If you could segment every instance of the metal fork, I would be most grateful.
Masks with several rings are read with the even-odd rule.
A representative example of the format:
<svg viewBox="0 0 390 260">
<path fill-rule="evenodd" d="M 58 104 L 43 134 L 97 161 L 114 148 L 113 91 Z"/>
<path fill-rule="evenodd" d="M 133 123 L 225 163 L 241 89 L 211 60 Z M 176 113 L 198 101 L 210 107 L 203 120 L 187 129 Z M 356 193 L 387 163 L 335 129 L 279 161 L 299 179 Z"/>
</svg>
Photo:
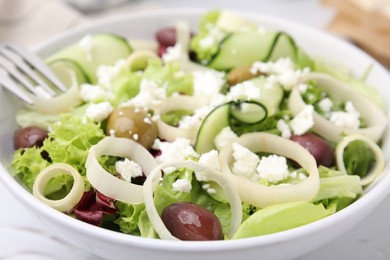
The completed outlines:
<svg viewBox="0 0 390 260">
<path fill-rule="evenodd" d="M 28 104 L 33 106 L 34 102 L 32 96 L 50 98 L 56 96 L 58 92 L 65 92 L 67 89 L 44 62 L 36 55 L 20 44 L 8 43 L 0 45 L 0 86 L 3 86 L 16 96 Z M 56 92 L 55 89 L 59 89 Z"/>
</svg>

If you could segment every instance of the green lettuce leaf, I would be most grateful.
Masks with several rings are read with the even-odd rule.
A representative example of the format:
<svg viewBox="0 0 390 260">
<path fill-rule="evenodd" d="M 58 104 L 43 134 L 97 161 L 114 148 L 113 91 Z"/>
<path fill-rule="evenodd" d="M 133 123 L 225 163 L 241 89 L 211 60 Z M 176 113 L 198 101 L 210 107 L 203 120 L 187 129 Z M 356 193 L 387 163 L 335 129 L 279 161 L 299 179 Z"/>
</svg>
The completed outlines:
<svg viewBox="0 0 390 260">
<path fill-rule="evenodd" d="M 362 179 L 367 175 L 374 164 L 376 159 L 375 155 L 369 146 L 364 142 L 358 140 L 352 142 L 345 148 L 343 156 L 344 163 L 348 174 L 360 176 Z"/>
<path fill-rule="evenodd" d="M 87 157 L 89 148 L 101 140 L 105 136 L 99 124 L 93 122 L 70 114 L 63 114 L 57 122 L 51 125 L 51 131 L 48 138 L 44 141 L 42 148 L 30 148 L 16 151 L 11 166 L 13 170 L 27 187 L 31 190 L 37 175 L 48 166 L 53 163 L 65 163 L 74 167 L 83 177 L 86 184 L 86 191 L 90 188 L 88 180 L 86 178 L 85 162 Z M 73 181 L 68 175 L 59 175 L 51 180 L 46 187 L 45 191 L 46 195 L 54 197 L 60 197 L 67 193 Z"/>
</svg>

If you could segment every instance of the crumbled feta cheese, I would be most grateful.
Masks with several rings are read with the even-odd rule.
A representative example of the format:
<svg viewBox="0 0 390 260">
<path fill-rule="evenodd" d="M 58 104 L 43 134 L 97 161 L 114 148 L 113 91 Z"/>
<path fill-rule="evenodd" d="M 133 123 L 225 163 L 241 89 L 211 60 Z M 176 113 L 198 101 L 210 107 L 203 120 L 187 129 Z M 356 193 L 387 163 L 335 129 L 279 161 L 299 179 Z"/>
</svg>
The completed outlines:
<svg viewBox="0 0 390 260">
<path fill-rule="evenodd" d="M 299 113 L 290 121 L 290 125 L 295 135 L 301 135 L 308 131 L 314 124 L 314 119 L 313 117 L 314 109 L 312 105 L 306 105 L 303 110 Z"/>
<path fill-rule="evenodd" d="M 359 129 L 360 125 L 360 113 L 357 111 L 352 102 L 348 101 L 345 105 L 345 111 L 334 111 L 330 113 L 329 120 L 335 124 L 335 125 L 352 129 Z"/>
<path fill-rule="evenodd" d="M 202 184 L 202 188 L 208 192 L 210 194 L 215 194 L 216 192 L 217 191 L 213 188 L 211 188 L 211 185 L 207 183 L 203 185 Z"/>
<path fill-rule="evenodd" d="M 124 161 L 117 161 L 115 164 L 115 168 L 117 172 L 121 175 L 123 179 L 129 182 L 131 182 L 131 178 L 133 178 L 138 177 L 143 175 L 140 165 L 133 161 L 126 158 L 125 159 Z"/>
<path fill-rule="evenodd" d="M 82 100 L 86 102 L 92 102 L 103 98 L 109 94 L 103 89 L 98 86 L 93 85 L 85 83 L 83 84 L 81 84 L 80 89 L 79 95 Z"/>
<path fill-rule="evenodd" d="M 304 83 L 302 83 L 298 85 L 298 88 L 301 94 L 307 93 L 306 92 L 308 88 L 308 85 Z"/>
<path fill-rule="evenodd" d="M 202 154 L 199 158 L 199 163 L 204 164 L 214 169 L 219 170 L 221 169 L 219 160 L 218 153 L 216 150 L 210 150 L 212 151 Z"/>
<path fill-rule="evenodd" d="M 97 68 L 96 73 L 98 84 L 108 89 L 112 89 L 112 83 L 113 79 L 115 79 L 120 72 L 127 69 L 127 63 L 125 59 L 119 59 L 113 66 L 105 65 L 101 65 Z"/>
<path fill-rule="evenodd" d="M 166 167 L 163 169 L 161 170 L 163 171 L 165 175 L 167 175 L 171 174 L 177 170 L 175 167 Z"/>
<path fill-rule="evenodd" d="M 111 129 L 109 130 L 110 136 L 115 137 L 116 135 L 116 130 L 115 129 Z"/>
<path fill-rule="evenodd" d="M 162 142 L 158 139 L 156 139 L 153 145 L 153 149 L 159 150 L 161 151 L 161 155 L 156 158 L 160 163 L 166 162 L 170 162 L 175 161 L 188 159 L 189 157 L 193 157 L 197 158 L 199 156 L 198 155 L 190 144 L 190 140 L 185 138 L 178 138 L 173 142 Z"/>
<path fill-rule="evenodd" d="M 216 43 L 216 39 L 213 36 L 209 35 L 199 41 L 199 45 L 201 49 L 207 49 L 211 47 Z"/>
<path fill-rule="evenodd" d="M 209 113 L 213 108 L 213 107 L 206 106 L 195 110 L 193 114 L 191 115 L 187 115 L 182 117 L 178 124 L 178 128 L 186 129 L 199 128 L 204 119 Z"/>
<path fill-rule="evenodd" d="M 194 91 L 193 95 L 197 97 L 204 98 L 208 101 L 212 99 L 215 95 L 219 94 L 222 87 L 225 83 L 225 73 L 212 70 L 207 70 L 205 71 L 195 71 L 192 73 L 193 77 L 193 87 Z"/>
<path fill-rule="evenodd" d="M 270 61 L 265 63 L 263 62 L 257 62 L 253 63 L 250 72 L 255 75 L 259 73 L 271 75 L 267 79 L 267 84 L 269 85 L 277 83 L 281 84 L 286 90 L 290 90 L 299 84 L 303 76 L 307 75 L 310 71 L 309 67 L 302 70 L 295 70 L 294 64 L 290 58 L 281 58 L 275 62 Z"/>
<path fill-rule="evenodd" d="M 140 90 L 138 94 L 133 98 L 127 102 L 124 103 L 124 104 L 133 106 L 139 109 L 143 110 L 147 110 L 152 109 L 158 105 L 164 100 L 167 98 L 166 92 L 164 88 L 157 85 L 156 82 L 145 79 L 143 79 L 140 84 Z"/>
<path fill-rule="evenodd" d="M 192 188 L 191 182 L 187 179 L 177 179 L 172 185 L 173 190 L 185 193 L 190 193 L 190 192 Z"/>
<path fill-rule="evenodd" d="M 92 104 L 87 108 L 85 116 L 96 122 L 100 122 L 107 118 L 113 110 L 113 108 L 109 102 L 103 102 L 96 104 Z"/>
<path fill-rule="evenodd" d="M 325 98 L 320 101 L 319 101 L 318 105 L 320 109 L 324 112 L 330 112 L 332 108 L 333 104 L 332 100 L 328 98 Z"/>
<path fill-rule="evenodd" d="M 148 117 L 145 117 L 144 119 L 144 123 L 151 125 L 152 124 L 152 120 Z"/>
<path fill-rule="evenodd" d="M 256 170 L 260 178 L 266 179 L 270 182 L 278 182 L 283 180 L 287 178 L 289 174 L 288 166 L 287 165 L 287 161 L 285 157 L 276 155 L 269 155 L 271 156 L 263 157 L 261 158 L 260 162 L 257 167 Z"/>
<path fill-rule="evenodd" d="M 132 137 L 133 139 L 133 140 L 137 141 L 139 139 L 139 135 L 135 133 L 134 133 Z"/>
<path fill-rule="evenodd" d="M 235 142 L 232 145 L 234 162 L 232 168 L 232 172 L 237 175 L 246 177 L 247 178 L 255 181 L 257 176 L 256 175 L 256 168 L 260 160 L 258 156 L 254 153 L 245 147 Z"/>
<path fill-rule="evenodd" d="M 291 131 L 289 125 L 284 121 L 286 120 L 280 119 L 279 119 L 277 123 L 277 129 L 281 132 L 281 136 L 288 139 L 291 137 Z"/>
<path fill-rule="evenodd" d="M 229 92 L 226 94 L 228 100 L 238 101 L 239 100 L 259 100 L 261 96 L 261 89 L 258 87 L 252 82 L 248 81 L 243 82 L 231 87 Z"/>
<path fill-rule="evenodd" d="M 168 63 L 179 60 L 181 58 L 182 54 L 182 49 L 181 44 L 178 43 L 177 45 L 171 46 L 167 48 L 165 53 L 163 54 L 162 58 L 164 62 L 164 63 Z"/>
<path fill-rule="evenodd" d="M 78 43 L 79 46 L 84 53 L 87 61 L 92 61 L 93 59 L 92 50 L 93 46 L 93 42 L 92 37 L 89 33 L 88 35 L 84 36 Z"/>
<path fill-rule="evenodd" d="M 227 127 L 223 128 L 217 136 L 215 137 L 214 142 L 215 145 L 218 150 L 220 149 L 227 144 L 235 141 L 238 137 L 232 130 L 228 125 Z"/>
</svg>

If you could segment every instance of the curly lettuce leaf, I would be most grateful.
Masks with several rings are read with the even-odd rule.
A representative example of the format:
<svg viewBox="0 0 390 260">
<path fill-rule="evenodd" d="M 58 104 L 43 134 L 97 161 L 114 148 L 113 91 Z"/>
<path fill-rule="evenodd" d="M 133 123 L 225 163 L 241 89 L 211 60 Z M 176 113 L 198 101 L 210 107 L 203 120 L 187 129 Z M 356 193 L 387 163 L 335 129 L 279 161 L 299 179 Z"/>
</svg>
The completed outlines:
<svg viewBox="0 0 390 260">
<path fill-rule="evenodd" d="M 167 96 L 170 96 L 175 93 L 183 94 L 192 95 L 193 91 L 193 76 L 189 73 L 184 72 L 180 70 L 179 64 L 175 63 L 171 63 L 163 65 L 161 59 L 151 59 L 149 62 L 147 67 L 144 71 L 142 76 L 143 78 L 154 82 L 158 85 L 166 88 Z"/>
<path fill-rule="evenodd" d="M 138 226 L 140 215 L 145 209 L 145 205 L 143 203 L 139 204 L 131 204 L 118 201 L 114 204 L 116 205 L 119 216 L 115 221 L 115 222 L 119 227 L 121 232 L 128 234 L 132 234 L 136 235 L 140 233 Z"/>
<path fill-rule="evenodd" d="M 361 176 L 359 177 L 363 178 L 367 175 L 374 164 L 376 159 L 375 155 L 369 146 L 365 142 L 357 140 L 350 143 L 345 149 L 343 154 L 343 158 L 346 169 L 348 173 L 347 174 Z"/>
<path fill-rule="evenodd" d="M 105 136 L 100 126 L 91 121 L 69 114 L 63 114 L 55 124 L 51 125 L 51 131 L 48 138 L 44 142 L 41 148 L 34 147 L 16 151 L 12 162 L 11 166 L 15 173 L 27 187 L 31 190 L 37 175 L 45 168 L 53 163 L 66 163 L 72 166 L 83 176 L 86 183 L 86 189 L 89 189 L 89 183 L 85 176 L 86 175 L 85 164 L 89 148 L 101 140 Z M 47 185 L 45 190 L 46 196 L 56 197 L 60 197 L 67 193 L 72 185 L 73 179 L 66 175 L 61 175 L 52 179 Z"/>
</svg>

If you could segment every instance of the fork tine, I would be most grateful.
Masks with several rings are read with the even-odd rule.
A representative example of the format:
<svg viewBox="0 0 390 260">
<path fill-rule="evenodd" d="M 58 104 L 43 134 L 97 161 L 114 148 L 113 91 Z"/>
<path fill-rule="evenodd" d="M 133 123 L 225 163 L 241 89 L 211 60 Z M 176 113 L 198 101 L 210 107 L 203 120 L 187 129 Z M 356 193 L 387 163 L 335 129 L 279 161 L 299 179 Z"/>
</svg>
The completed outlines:
<svg viewBox="0 0 390 260">
<path fill-rule="evenodd" d="M 51 96 L 55 96 L 55 92 L 47 85 L 45 81 L 40 78 L 25 62 L 23 58 L 6 48 L 0 48 L 0 54 L 9 59 L 13 63 L 15 67 L 24 73 L 28 76 L 37 84 L 43 88 Z M 25 82 L 21 83 L 25 85 Z"/>
<path fill-rule="evenodd" d="M 54 74 L 41 60 L 31 53 L 31 52 L 21 45 L 17 44 L 5 44 L 6 48 L 20 55 L 23 59 L 26 62 L 32 67 L 43 74 L 49 81 L 53 83 L 53 85 L 63 92 L 67 92 L 67 89 L 63 84 Z M 36 75 L 33 71 L 28 68 L 29 72 L 25 71 L 24 72 L 31 77 L 30 73 Z"/>
<path fill-rule="evenodd" d="M 33 101 L 21 87 L 12 80 L 9 76 L 6 71 L 1 68 L 0 69 L 0 85 L 3 86 L 13 93 L 18 97 L 28 104 L 32 106 L 34 102 Z"/>
<path fill-rule="evenodd" d="M 13 63 L 1 56 L 0 57 L 0 67 L 6 72 L 10 75 L 16 80 L 18 81 L 24 86 L 31 92 L 36 95 L 40 95 L 39 94 L 34 86 L 26 79 L 24 75 L 21 74 L 16 68 Z"/>
</svg>

